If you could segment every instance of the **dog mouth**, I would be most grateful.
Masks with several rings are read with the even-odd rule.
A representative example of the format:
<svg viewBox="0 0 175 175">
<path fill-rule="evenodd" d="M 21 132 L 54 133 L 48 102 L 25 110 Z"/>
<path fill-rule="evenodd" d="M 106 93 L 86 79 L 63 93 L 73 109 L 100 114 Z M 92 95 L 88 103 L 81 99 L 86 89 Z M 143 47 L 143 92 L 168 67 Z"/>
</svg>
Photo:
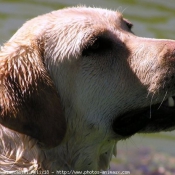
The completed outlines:
<svg viewBox="0 0 175 175">
<path fill-rule="evenodd" d="M 160 103 L 143 108 L 133 110 L 126 113 L 116 118 L 113 123 L 113 130 L 116 134 L 121 136 L 122 137 L 126 138 L 131 136 L 138 132 L 141 133 L 155 132 L 172 130 L 174 126 L 175 129 L 175 96 L 171 96 L 161 103 Z"/>
</svg>

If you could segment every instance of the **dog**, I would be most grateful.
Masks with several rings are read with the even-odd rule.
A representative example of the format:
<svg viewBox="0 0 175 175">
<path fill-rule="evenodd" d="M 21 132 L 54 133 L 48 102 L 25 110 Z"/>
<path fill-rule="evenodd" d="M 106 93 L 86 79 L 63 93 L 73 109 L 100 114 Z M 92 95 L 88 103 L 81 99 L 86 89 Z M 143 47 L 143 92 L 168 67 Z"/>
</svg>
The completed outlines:
<svg viewBox="0 0 175 175">
<path fill-rule="evenodd" d="M 132 31 L 132 23 L 123 17 L 121 13 L 105 9 L 86 7 L 81 6 L 62 9 L 35 18 L 27 22 L 14 34 L 10 40 L 1 47 L 0 58 L 0 173 L 12 174 L 18 172 L 23 172 L 37 174 L 64 174 L 79 170 L 81 175 L 85 171 L 99 171 L 108 169 L 112 155 L 116 155 L 116 143 L 122 139 L 126 139 L 139 132 L 143 133 L 165 131 L 172 131 L 175 127 L 175 104 L 173 95 L 175 94 L 175 40 L 143 38 L 136 36 Z"/>
</svg>

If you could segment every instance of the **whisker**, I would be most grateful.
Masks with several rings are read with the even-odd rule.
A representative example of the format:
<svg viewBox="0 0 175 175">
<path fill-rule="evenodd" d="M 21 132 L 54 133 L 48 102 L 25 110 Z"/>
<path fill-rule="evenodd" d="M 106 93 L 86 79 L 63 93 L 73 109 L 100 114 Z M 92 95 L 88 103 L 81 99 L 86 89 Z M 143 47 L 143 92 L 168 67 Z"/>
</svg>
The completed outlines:
<svg viewBox="0 0 175 175">
<path fill-rule="evenodd" d="M 165 87 L 166 81 L 165 83 L 164 81 L 163 86 L 163 90 Z"/>
<path fill-rule="evenodd" d="M 162 101 L 157 110 L 159 110 L 163 103 L 167 94 L 167 90 L 164 96 Z"/>
<path fill-rule="evenodd" d="M 150 92 L 148 92 L 146 96 L 146 98 L 148 98 L 150 94 Z"/>
<path fill-rule="evenodd" d="M 124 12 L 128 7 L 125 7 L 124 10 L 122 6 L 120 6 L 117 8 L 117 12 L 120 12 L 122 15 Z"/>
<path fill-rule="evenodd" d="M 156 93 L 154 93 L 151 98 L 150 107 L 150 119 L 152 117 L 151 114 L 151 110 L 153 98 L 155 94 Z"/>
</svg>

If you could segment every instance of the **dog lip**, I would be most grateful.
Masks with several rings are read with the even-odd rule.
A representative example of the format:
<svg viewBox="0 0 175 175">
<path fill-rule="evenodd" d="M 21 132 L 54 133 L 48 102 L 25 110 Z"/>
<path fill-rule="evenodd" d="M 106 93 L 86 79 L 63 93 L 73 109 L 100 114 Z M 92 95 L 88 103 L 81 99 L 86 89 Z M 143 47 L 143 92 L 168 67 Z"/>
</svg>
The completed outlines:
<svg viewBox="0 0 175 175">
<path fill-rule="evenodd" d="M 119 116 L 113 121 L 112 127 L 114 132 L 122 137 L 127 138 L 133 135 L 138 132 L 143 132 L 143 133 L 148 131 L 151 132 L 157 132 L 163 130 L 169 130 L 167 129 L 175 126 L 175 96 L 171 97 L 167 98 L 162 104 L 160 103 L 143 108 L 135 109 Z"/>
<path fill-rule="evenodd" d="M 149 122 L 150 118 L 146 115 L 141 115 L 147 113 L 147 109 L 136 109 L 132 111 L 130 111 L 116 118 L 113 123 L 112 127 L 114 131 L 116 134 L 126 138 L 131 136 L 143 129 L 145 127 L 146 127 Z"/>
</svg>

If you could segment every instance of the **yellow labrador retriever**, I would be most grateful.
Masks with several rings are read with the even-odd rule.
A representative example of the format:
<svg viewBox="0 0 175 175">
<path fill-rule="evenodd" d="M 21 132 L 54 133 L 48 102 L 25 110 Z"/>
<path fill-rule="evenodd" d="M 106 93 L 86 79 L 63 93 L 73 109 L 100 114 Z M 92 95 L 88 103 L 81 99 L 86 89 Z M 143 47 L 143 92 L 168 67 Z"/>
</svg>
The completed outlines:
<svg viewBox="0 0 175 175">
<path fill-rule="evenodd" d="M 74 170 L 83 172 L 89 170 L 97 171 L 106 170 L 109 166 L 111 156 L 115 153 L 117 141 L 127 138 L 138 132 L 154 132 L 164 130 L 173 130 L 175 125 L 175 108 L 173 96 L 175 92 L 175 40 L 166 40 L 143 38 L 134 35 L 131 29 L 133 25 L 118 12 L 97 8 L 76 7 L 55 11 L 35 18 L 25 23 L 9 41 L 1 48 L 0 55 L 0 167 L 0 174 L 7 173 L 12 174 L 18 172 L 24 172 L 38 174 L 63 174 L 62 169 L 70 174 Z"/>
</svg>

